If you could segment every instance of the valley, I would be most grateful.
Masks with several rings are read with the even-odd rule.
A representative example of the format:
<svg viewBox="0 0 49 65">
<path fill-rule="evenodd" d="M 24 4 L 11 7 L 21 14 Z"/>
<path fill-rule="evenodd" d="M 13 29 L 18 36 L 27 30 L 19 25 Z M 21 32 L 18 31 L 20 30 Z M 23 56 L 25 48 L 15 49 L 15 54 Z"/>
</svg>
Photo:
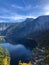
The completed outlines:
<svg viewBox="0 0 49 65">
<path fill-rule="evenodd" d="M 22 62 L 27 63 L 27 61 L 30 65 L 29 61 L 30 63 L 30 60 L 33 65 L 39 65 L 39 64 L 43 65 L 41 64 L 45 65 L 49 65 L 49 60 L 48 62 L 49 56 L 49 51 L 48 53 L 49 49 L 49 16 L 41 16 L 37 18 L 36 19 L 28 18 L 24 21 L 20 23 L 13 23 L 15 24 L 11 23 L 7 23 L 7 24 L 6 28 L 4 29 L 5 24 L 6 26 L 6 23 L 5 23 L 1 26 L 2 30 L 0 28 L 0 42 L 2 45 L 5 44 L 5 47 L 8 48 L 9 51 L 10 51 L 11 57 L 12 58 L 11 61 L 11 65 L 13 64 L 14 65 L 16 64 L 18 65 L 18 61 L 22 60 L 20 61 L 23 61 L 20 63 L 24 63 Z M 23 47 L 23 50 L 21 49 L 21 53 L 22 53 L 20 56 L 19 54 L 20 50 L 19 53 L 16 48 L 15 46 L 19 45 L 18 46 L 20 45 L 21 48 Z M 17 51 L 12 54 L 13 49 L 15 51 Z M 9 49 L 10 46 L 12 48 Z M 24 49 L 25 51 L 25 53 L 24 53 Z M 27 55 L 23 55 L 25 54 L 26 54 Z M 3 29 L 2 27 L 3 25 Z M 27 48 L 27 52 L 26 50 Z M 8 46 L 9 44 L 9 47 Z M 22 47 L 21 46 L 22 44 Z M 17 54 L 18 53 L 18 56 Z M 17 60 L 17 63 L 16 62 Z"/>
</svg>

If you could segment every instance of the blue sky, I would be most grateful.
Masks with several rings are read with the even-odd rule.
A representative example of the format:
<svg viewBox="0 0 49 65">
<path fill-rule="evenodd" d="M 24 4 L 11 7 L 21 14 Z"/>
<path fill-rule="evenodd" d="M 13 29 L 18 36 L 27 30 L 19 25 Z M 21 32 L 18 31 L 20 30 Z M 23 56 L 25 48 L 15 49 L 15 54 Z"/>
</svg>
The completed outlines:
<svg viewBox="0 0 49 65">
<path fill-rule="evenodd" d="M 28 18 L 35 18 L 42 15 L 49 15 L 49 0 L 0 0 L 0 22 L 15 22 Z"/>
</svg>

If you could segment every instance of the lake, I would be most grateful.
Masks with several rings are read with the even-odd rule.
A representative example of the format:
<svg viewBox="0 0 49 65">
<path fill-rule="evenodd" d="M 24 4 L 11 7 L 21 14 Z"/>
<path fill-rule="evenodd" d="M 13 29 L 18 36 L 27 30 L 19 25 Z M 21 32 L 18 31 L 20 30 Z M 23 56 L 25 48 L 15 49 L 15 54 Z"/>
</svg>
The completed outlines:
<svg viewBox="0 0 49 65">
<path fill-rule="evenodd" d="M 20 62 L 18 61 L 22 59 L 24 61 L 28 61 L 28 59 L 32 54 L 32 52 L 28 49 L 24 47 L 24 46 L 19 44 L 17 45 L 13 45 L 9 43 L 8 44 L 4 38 L 6 36 L 0 36 L 0 43 L 3 49 L 8 49 L 8 50 L 10 54 L 11 60 L 11 64 L 9 65 L 16 65 L 18 63 L 16 62 Z"/>
</svg>

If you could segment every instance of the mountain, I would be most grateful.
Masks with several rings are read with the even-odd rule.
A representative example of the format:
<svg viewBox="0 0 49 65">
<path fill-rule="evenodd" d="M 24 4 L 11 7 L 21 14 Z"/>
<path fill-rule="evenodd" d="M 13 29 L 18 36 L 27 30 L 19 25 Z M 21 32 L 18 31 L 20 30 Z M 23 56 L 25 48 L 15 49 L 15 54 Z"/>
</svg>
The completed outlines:
<svg viewBox="0 0 49 65">
<path fill-rule="evenodd" d="M 23 22 L 27 21 L 26 22 L 35 20 L 32 18 L 25 18 L 27 19 Z"/>
<path fill-rule="evenodd" d="M 4 34 L 3 30 L 4 31 L 5 30 L 10 26 L 14 24 L 15 23 L 6 23 L 2 22 L 1 24 L 0 22 L 0 35 Z"/>
<path fill-rule="evenodd" d="M 11 28 L 15 25 L 16 27 L 19 23 L 20 22 L 16 23 L 9 23 L 11 22 L 7 23 L 2 23 L 4 22 L 0 23 L 0 35 L 4 36 L 2 35 L 6 36 L 5 35 L 9 28 L 10 31 L 10 27 Z"/>
<path fill-rule="evenodd" d="M 46 16 L 39 16 L 38 18 L 34 19 L 29 19 L 29 20 L 27 19 L 23 22 L 19 24 L 21 25 L 16 26 L 12 26 L 14 27 L 10 29 L 12 30 L 8 30 L 6 34 L 6 40 L 11 43 L 14 44 L 22 44 L 28 47 L 32 48 L 36 46 L 38 44 L 42 44 L 40 43 L 44 44 L 42 43 L 46 44 L 44 43 L 49 43 L 49 16 L 48 15 Z M 34 46 L 34 44 L 35 44 L 35 45 Z"/>
<path fill-rule="evenodd" d="M 11 25 L 15 23 L 6 23 L 2 22 L 1 24 L 0 22 L 0 31 L 4 30 L 10 26 Z"/>
<path fill-rule="evenodd" d="M 28 18 L 26 19 L 26 21 L 22 22 L 18 26 L 13 26 L 12 28 L 10 28 L 10 30 L 7 31 L 7 33 L 6 33 L 6 40 L 11 43 L 14 43 L 14 44 L 17 43 L 17 44 L 21 44 L 21 43 L 24 44 L 26 47 L 33 46 L 30 48 L 35 47 L 37 45 L 36 42 L 34 40 L 33 41 L 32 40 L 28 40 L 27 38 L 25 38 L 30 32 L 34 28 L 34 26 L 35 25 L 34 22 L 32 22 L 33 21 L 33 19 L 30 19 Z M 28 19 L 31 21 L 28 21 Z M 12 34 L 9 36 L 9 34 Z M 30 44 L 32 43 L 33 45 Z M 26 44 L 27 42 L 28 44 Z M 11 39 L 9 40 L 9 39 Z M 14 40 L 12 41 L 12 40 Z M 30 42 L 32 42 L 30 43 Z M 31 22 L 32 22 L 32 23 Z M 31 24 L 30 23 L 31 23 Z M 32 26 L 33 25 L 33 26 Z M 23 32 L 22 32 L 23 31 Z M 28 42 L 29 42 L 29 43 Z M 35 44 L 34 44 L 35 43 Z"/>
</svg>

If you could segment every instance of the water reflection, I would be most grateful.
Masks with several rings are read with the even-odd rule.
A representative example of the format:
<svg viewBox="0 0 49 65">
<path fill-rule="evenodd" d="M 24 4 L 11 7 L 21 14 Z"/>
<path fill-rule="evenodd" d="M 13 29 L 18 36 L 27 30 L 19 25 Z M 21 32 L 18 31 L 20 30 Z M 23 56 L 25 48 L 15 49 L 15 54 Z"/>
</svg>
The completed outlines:
<svg viewBox="0 0 49 65">
<path fill-rule="evenodd" d="M 4 49 L 6 49 L 6 47 L 9 51 L 11 53 L 15 55 L 13 56 L 20 56 L 25 54 L 25 55 L 29 56 L 33 53 L 28 49 L 24 47 L 24 46 L 19 44 L 17 45 L 13 45 L 9 43 L 3 43 L 1 44 Z M 15 53 L 13 53 L 13 52 L 14 52 Z"/>
</svg>

